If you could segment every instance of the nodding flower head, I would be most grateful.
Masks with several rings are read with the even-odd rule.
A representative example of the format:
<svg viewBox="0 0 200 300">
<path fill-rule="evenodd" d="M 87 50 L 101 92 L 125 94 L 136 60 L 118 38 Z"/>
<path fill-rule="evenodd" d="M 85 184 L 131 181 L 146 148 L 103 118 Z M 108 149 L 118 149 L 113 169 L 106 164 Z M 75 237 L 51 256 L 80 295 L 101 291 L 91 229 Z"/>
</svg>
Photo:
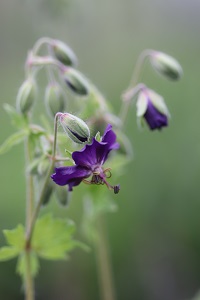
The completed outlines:
<svg viewBox="0 0 200 300">
<path fill-rule="evenodd" d="M 104 170 L 103 165 L 107 159 L 109 154 L 111 150 L 118 149 L 119 145 L 116 141 L 116 136 L 112 129 L 112 126 L 109 124 L 106 129 L 102 138 L 101 142 L 97 141 L 94 137 L 91 144 L 84 146 L 83 150 L 73 152 L 72 157 L 75 163 L 75 166 L 68 166 L 60 167 L 55 169 L 55 173 L 51 175 L 51 177 L 55 183 L 61 186 L 68 185 L 69 191 L 72 191 L 74 186 L 79 185 L 82 181 L 88 184 L 105 185 L 110 189 L 114 189 L 113 190 L 116 195 L 120 189 L 120 185 L 112 186 L 106 180 L 111 177 L 111 173 L 109 168 L 105 169 Z M 85 179 L 91 177 L 90 181 Z"/>
<path fill-rule="evenodd" d="M 137 107 L 137 116 L 140 122 L 144 118 L 146 122 L 151 130 L 160 129 L 163 127 L 169 126 L 168 125 L 169 112 L 165 103 L 162 97 L 153 91 L 145 87 L 140 91 L 137 101 L 136 105 Z"/>
</svg>

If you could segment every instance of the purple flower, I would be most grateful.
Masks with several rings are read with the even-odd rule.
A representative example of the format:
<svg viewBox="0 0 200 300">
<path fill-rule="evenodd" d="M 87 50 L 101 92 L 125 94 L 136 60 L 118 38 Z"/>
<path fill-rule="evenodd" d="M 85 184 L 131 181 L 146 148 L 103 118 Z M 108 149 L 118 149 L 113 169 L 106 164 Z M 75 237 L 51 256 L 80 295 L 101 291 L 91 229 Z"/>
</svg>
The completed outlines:
<svg viewBox="0 0 200 300">
<path fill-rule="evenodd" d="M 74 186 L 79 185 L 83 181 L 90 184 L 106 184 L 107 187 L 114 190 L 114 193 L 118 193 L 120 189 L 118 185 L 116 186 L 112 186 L 105 180 L 111 176 L 110 169 L 103 169 L 103 165 L 107 159 L 109 154 L 111 150 L 118 149 L 119 145 L 116 141 L 116 134 L 112 130 L 112 126 L 109 124 L 106 129 L 102 138 L 102 142 L 98 142 L 94 137 L 91 144 L 85 146 L 82 150 L 73 152 L 72 157 L 75 163 L 75 166 L 68 166 L 60 167 L 55 169 L 55 173 L 51 175 L 51 177 L 55 183 L 62 186 L 67 184 L 69 191 L 72 191 Z M 92 176 L 90 181 L 85 179 Z"/>
<path fill-rule="evenodd" d="M 144 117 L 151 130 L 160 129 L 163 127 L 168 126 L 168 119 L 167 115 L 163 114 L 164 113 L 159 112 L 159 110 L 155 107 L 150 99 L 148 99 L 147 109 L 144 115 Z"/>
<path fill-rule="evenodd" d="M 137 116 L 140 122 L 141 122 L 144 118 L 147 123 L 149 127 L 151 130 L 160 129 L 163 127 L 168 126 L 168 124 L 169 112 L 165 103 L 162 97 L 152 90 L 149 89 L 145 87 L 143 87 L 140 92 L 137 101 L 136 105 L 137 107 Z"/>
</svg>

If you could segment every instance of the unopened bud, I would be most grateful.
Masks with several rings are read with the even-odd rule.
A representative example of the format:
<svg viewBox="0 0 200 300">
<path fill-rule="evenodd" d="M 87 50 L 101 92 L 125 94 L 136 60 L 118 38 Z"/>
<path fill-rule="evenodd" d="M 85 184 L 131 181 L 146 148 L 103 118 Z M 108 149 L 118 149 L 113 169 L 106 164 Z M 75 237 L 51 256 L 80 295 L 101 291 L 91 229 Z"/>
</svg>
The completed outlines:
<svg viewBox="0 0 200 300">
<path fill-rule="evenodd" d="M 57 59 L 58 60 L 63 64 L 69 66 L 77 66 L 77 58 L 75 54 L 72 49 L 63 42 L 59 40 L 53 40 L 51 45 L 54 55 Z"/>
<path fill-rule="evenodd" d="M 65 187 L 67 186 L 60 186 L 56 185 L 55 190 L 55 194 L 57 199 L 60 205 L 61 204 L 63 206 L 67 206 L 69 202 L 70 194 L 68 191 L 69 190 Z"/>
<path fill-rule="evenodd" d="M 90 136 L 90 131 L 86 123 L 81 119 L 75 116 L 68 113 L 60 113 L 59 115 L 58 113 L 59 120 L 64 130 L 73 141 L 80 144 L 83 143 L 87 142 Z"/>
<path fill-rule="evenodd" d="M 42 195 L 42 200 L 41 198 L 42 202 L 41 202 L 43 205 L 47 205 L 49 203 L 52 193 L 54 189 L 55 185 L 54 185 L 52 180 L 49 180 L 49 181 L 43 194 Z"/>
<path fill-rule="evenodd" d="M 42 176 L 46 174 L 48 170 L 49 166 L 49 160 L 47 158 L 43 158 L 45 159 L 42 159 L 38 165 L 37 170 L 39 175 Z"/>
<path fill-rule="evenodd" d="M 34 80 L 29 78 L 22 84 L 18 92 L 17 96 L 16 105 L 17 111 L 23 114 L 26 114 L 31 108 L 34 103 L 36 91 L 36 88 Z"/>
<path fill-rule="evenodd" d="M 183 73 L 181 65 L 179 64 L 177 60 L 176 60 L 172 57 L 162 52 L 153 51 L 151 55 L 150 56 L 150 60 L 152 65 L 158 72 L 172 80 L 177 80 L 181 77 Z"/>
<path fill-rule="evenodd" d="M 46 107 L 50 115 L 54 117 L 56 113 L 64 110 L 65 106 L 65 99 L 64 94 L 60 87 L 57 83 L 51 83 L 46 87 L 45 96 L 45 101 Z"/>
<path fill-rule="evenodd" d="M 72 68 L 69 67 L 65 69 L 63 73 L 63 78 L 65 82 L 71 91 L 80 96 L 85 96 L 89 94 L 89 84 L 86 79 L 81 73 L 76 70 Z"/>
</svg>

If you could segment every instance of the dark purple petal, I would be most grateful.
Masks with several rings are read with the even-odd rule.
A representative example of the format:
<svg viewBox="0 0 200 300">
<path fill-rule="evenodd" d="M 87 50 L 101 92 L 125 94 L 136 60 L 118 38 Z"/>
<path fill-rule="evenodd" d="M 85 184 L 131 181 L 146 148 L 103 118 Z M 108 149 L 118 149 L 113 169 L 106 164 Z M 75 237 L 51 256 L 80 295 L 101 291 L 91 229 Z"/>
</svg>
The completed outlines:
<svg viewBox="0 0 200 300">
<path fill-rule="evenodd" d="M 168 126 L 168 120 L 167 116 L 158 111 L 155 107 L 150 100 L 148 100 L 148 104 L 147 109 L 144 115 L 144 117 L 149 126 L 151 130 L 157 129 L 161 129 L 163 127 Z"/>
<path fill-rule="evenodd" d="M 104 142 L 105 144 L 105 142 L 109 144 L 109 148 L 110 150 L 114 149 L 118 149 L 119 148 L 119 144 L 116 141 L 116 135 L 112 129 L 112 125 L 110 124 L 108 124 L 105 130 L 104 134 L 102 138 L 102 142 Z"/>
<path fill-rule="evenodd" d="M 51 175 L 51 177 L 56 184 L 63 186 L 68 184 L 69 186 L 69 191 L 72 191 L 73 186 L 76 186 L 80 184 L 83 179 L 88 177 L 91 175 L 91 171 L 89 169 L 81 167 L 82 166 L 72 166 L 68 167 L 60 167 L 55 169 L 55 173 Z"/>
<path fill-rule="evenodd" d="M 116 141 L 116 137 L 115 133 L 111 130 L 112 126 L 109 124 L 106 129 L 102 138 L 102 142 L 98 142 L 93 137 L 92 144 L 88 145 L 86 145 L 83 149 L 79 151 L 75 151 L 72 155 L 73 160 L 75 161 L 76 165 L 85 166 L 89 168 L 91 168 L 96 165 L 100 164 L 102 165 L 105 161 L 110 151 L 114 149 L 118 149 L 119 145 Z"/>
<path fill-rule="evenodd" d="M 105 162 L 104 158 L 108 151 L 108 145 L 109 144 L 96 141 L 93 137 L 92 144 L 88 145 L 85 146 L 82 150 L 73 152 L 72 157 L 77 166 L 78 165 L 92 169 L 92 167 L 99 164 L 103 164 L 104 160 Z"/>
</svg>

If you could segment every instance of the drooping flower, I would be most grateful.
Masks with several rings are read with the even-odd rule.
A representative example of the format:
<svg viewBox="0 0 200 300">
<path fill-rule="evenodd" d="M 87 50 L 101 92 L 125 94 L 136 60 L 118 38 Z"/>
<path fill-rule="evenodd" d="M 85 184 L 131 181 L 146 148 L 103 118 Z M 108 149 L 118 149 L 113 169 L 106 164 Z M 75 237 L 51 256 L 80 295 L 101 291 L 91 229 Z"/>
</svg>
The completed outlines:
<svg viewBox="0 0 200 300">
<path fill-rule="evenodd" d="M 116 135 L 113 131 L 111 125 L 109 124 L 106 129 L 102 138 L 101 142 L 97 141 L 94 137 L 91 144 L 84 146 L 83 150 L 73 152 L 72 157 L 75 163 L 75 166 L 68 166 L 60 167 L 55 169 L 55 173 L 51 175 L 51 177 L 55 183 L 62 186 L 67 184 L 69 191 L 72 191 L 74 186 L 79 185 L 82 181 L 86 183 L 93 184 L 105 184 L 109 189 L 113 189 L 114 193 L 118 193 L 120 188 L 119 185 L 112 186 L 105 180 L 111 176 L 110 169 L 104 169 L 103 165 L 107 159 L 109 154 L 111 150 L 118 149 L 119 145 L 116 141 Z M 85 179 L 91 176 L 91 180 L 87 180 Z"/>
<path fill-rule="evenodd" d="M 168 125 L 169 112 L 165 103 L 162 97 L 153 91 L 145 87 L 140 92 L 137 101 L 136 105 L 137 107 L 137 116 L 139 120 L 145 119 L 148 125 L 151 130 L 160 129 L 163 127 L 169 126 Z"/>
</svg>

